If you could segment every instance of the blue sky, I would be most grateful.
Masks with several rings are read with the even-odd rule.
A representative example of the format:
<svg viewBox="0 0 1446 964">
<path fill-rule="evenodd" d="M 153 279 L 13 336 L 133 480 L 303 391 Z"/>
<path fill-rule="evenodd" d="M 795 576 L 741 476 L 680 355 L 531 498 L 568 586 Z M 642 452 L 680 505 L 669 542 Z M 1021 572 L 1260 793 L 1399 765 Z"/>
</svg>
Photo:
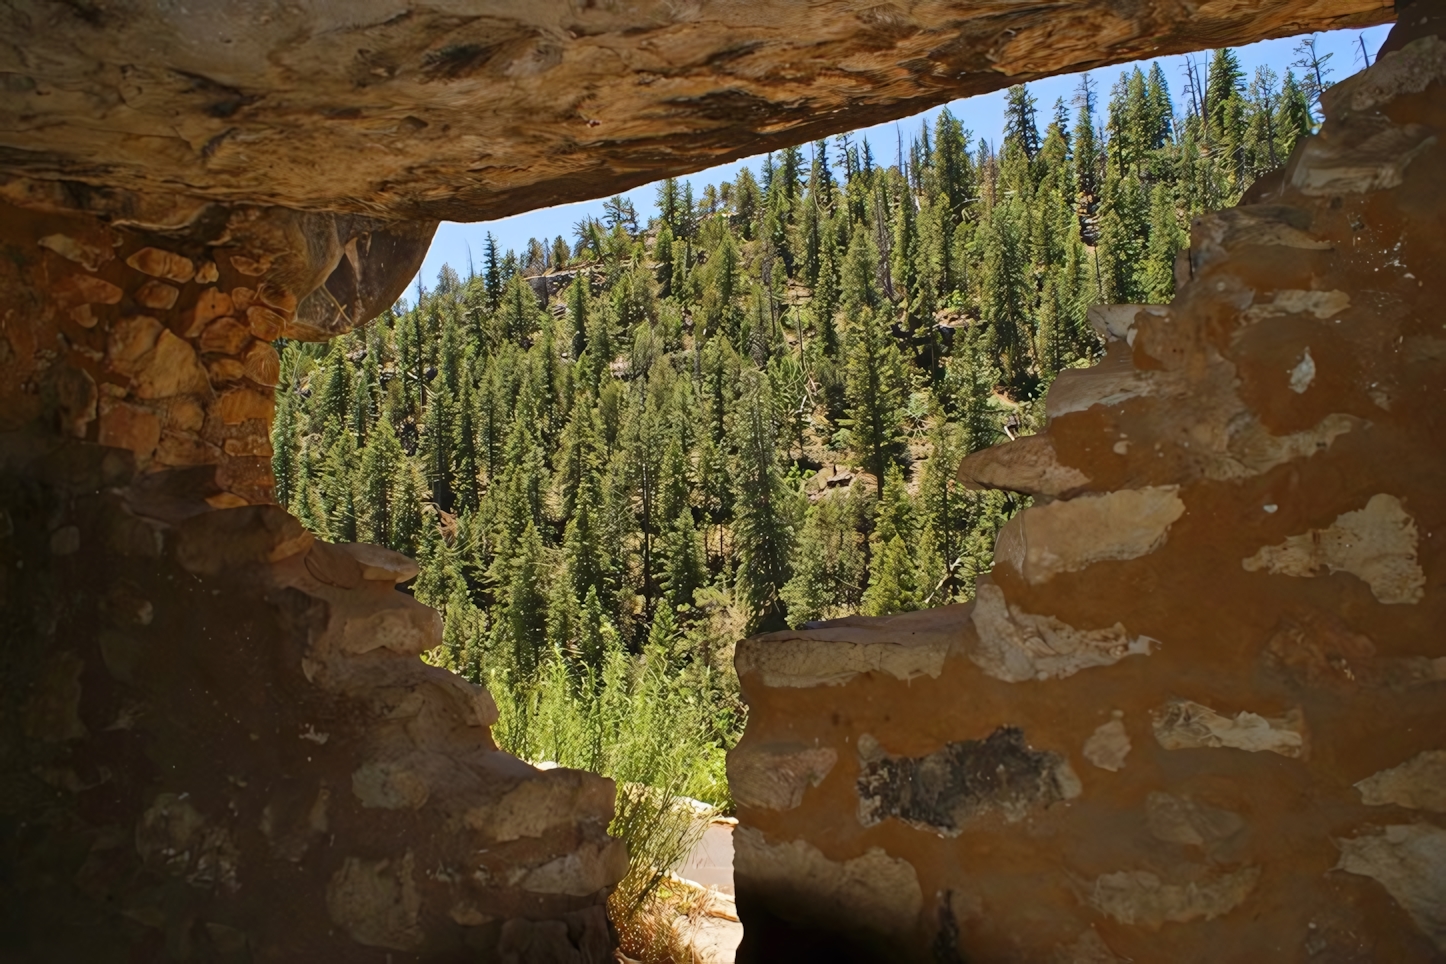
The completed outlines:
<svg viewBox="0 0 1446 964">
<path fill-rule="evenodd" d="M 443 264 L 450 264 L 463 278 L 467 277 L 469 256 L 480 266 L 485 236 L 490 231 L 498 240 L 500 249 L 524 251 L 530 237 L 547 241 L 559 234 L 573 244 L 572 226 L 587 215 L 602 216 L 602 198 L 542 209 L 490 222 L 442 222 L 418 275 L 430 290 Z M 1388 24 L 1363 31 L 1338 31 L 1317 34 L 1318 51 L 1332 53 L 1330 80 L 1338 81 L 1362 69 L 1360 37 L 1373 60 L 1389 31 Z M 982 137 L 997 143 L 1003 130 L 1004 91 L 955 101 L 947 106 L 973 134 L 972 144 Z M 906 145 L 923 121 L 932 125 L 942 106 L 895 122 L 859 129 L 854 135 L 856 139 L 868 138 L 878 163 L 894 164 L 899 131 Z M 1258 65 L 1268 65 L 1282 75 L 1295 58 L 1293 51 L 1299 37 L 1259 42 L 1236 50 L 1248 79 Z M 1080 74 L 1051 77 L 1028 86 L 1037 100 L 1041 131 L 1052 114 L 1055 100 L 1062 97 L 1069 106 L 1080 79 Z M 696 197 L 704 184 L 733 180 L 741 166 L 750 166 L 757 174 L 761 166 L 761 155 L 700 171 L 683 179 L 694 183 Z M 1187 56 L 1160 58 L 1180 114 Z M 655 185 L 648 184 L 626 193 L 643 220 L 655 213 Z M 1093 71 L 1102 107 L 1118 75 L 1135 67 L 1134 63 Z M 1190 56 L 1203 66 L 1208 62 L 1209 52 Z M 415 279 L 408 294 L 415 298 Z M 1139 61 L 1146 70 L 1151 61 Z"/>
</svg>

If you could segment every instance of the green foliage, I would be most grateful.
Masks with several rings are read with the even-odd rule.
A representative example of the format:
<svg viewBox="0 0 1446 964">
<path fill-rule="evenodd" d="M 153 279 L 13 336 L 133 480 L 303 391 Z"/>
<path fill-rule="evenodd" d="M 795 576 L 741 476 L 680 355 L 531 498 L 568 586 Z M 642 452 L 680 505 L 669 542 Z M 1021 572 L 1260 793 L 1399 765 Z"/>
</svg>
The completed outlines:
<svg viewBox="0 0 1446 964">
<path fill-rule="evenodd" d="M 886 469 L 902 448 L 902 398 L 905 385 L 904 367 L 898 347 L 880 314 L 866 308 L 855 310 L 850 332 L 845 392 L 849 403 L 848 418 L 839 422 L 847 428 L 847 442 L 874 475 L 881 493 Z"/>
<path fill-rule="evenodd" d="M 1222 50 L 1192 82 L 1178 116 L 1162 70 L 1127 70 L 1102 103 L 1086 77 L 1073 111 L 1058 102 L 1043 126 L 1028 88 L 1012 87 L 998 154 L 947 111 L 898 145 L 899 167 L 878 166 L 869 142 L 845 137 L 768 157 L 760 177 L 745 167 L 731 184 L 660 183 L 657 219 L 645 226 L 623 197 L 608 200 L 605 220 L 583 217 L 567 240 L 531 241 L 520 257 L 488 237 L 475 278 L 444 268 L 435 287 L 330 345 L 284 344 L 272 444 L 278 499 L 322 538 L 385 544 L 420 559 L 415 596 L 443 612 L 443 644 L 426 658 L 488 685 L 499 705 L 498 743 L 528 759 L 599 770 L 621 781 L 618 826 L 662 868 L 678 827 L 668 799 L 681 793 L 727 807 L 722 758 L 744 719 L 730 648 L 742 634 L 859 612 L 891 613 L 967 599 L 1017 498 L 968 490 L 954 476 L 965 455 L 1036 428 L 1043 418 L 1043 393 L 1060 370 L 1090 363 L 1100 351 L 1084 312 L 1098 301 L 1163 302 L 1174 295 L 1174 264 L 1191 217 L 1233 200 L 1312 129 L 1312 100 L 1327 71 L 1313 60 L 1310 81 L 1261 69 L 1247 84 L 1232 53 Z M 544 301 L 532 276 L 565 268 L 574 275 Z"/>
<path fill-rule="evenodd" d="M 689 686 L 679 684 L 682 671 L 661 647 L 650 646 L 638 657 L 613 649 L 598 667 L 575 673 L 563 659 L 548 660 L 534 678 L 518 686 L 499 674 L 490 675 L 487 681 L 498 702 L 500 718 L 493 731 L 499 747 L 528 760 L 595 771 L 625 784 L 642 784 L 659 787 L 721 807 L 730 806 L 722 756 L 727 747 L 713 742 L 714 720 L 709 708 Z"/>
</svg>

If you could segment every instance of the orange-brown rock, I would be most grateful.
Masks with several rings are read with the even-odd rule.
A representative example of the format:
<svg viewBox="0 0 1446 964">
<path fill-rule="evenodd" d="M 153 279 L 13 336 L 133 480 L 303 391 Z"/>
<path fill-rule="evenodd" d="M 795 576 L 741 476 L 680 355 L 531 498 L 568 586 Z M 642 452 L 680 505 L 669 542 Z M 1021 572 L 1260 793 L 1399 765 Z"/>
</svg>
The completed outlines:
<svg viewBox="0 0 1446 964">
<path fill-rule="evenodd" d="M 179 254 L 154 247 L 145 247 L 131 254 L 125 261 L 128 265 L 147 275 L 179 282 L 189 282 L 194 275 L 194 266 L 191 260 Z"/>
<path fill-rule="evenodd" d="M 147 408 L 103 397 L 99 404 L 99 420 L 97 438 L 99 444 L 129 451 L 142 460 L 146 460 L 155 449 L 160 439 L 160 421 L 156 414 Z"/>
<path fill-rule="evenodd" d="M 139 305 L 145 308 L 159 310 L 167 310 L 174 306 L 180 293 L 176 287 L 156 280 L 144 282 L 132 295 L 134 301 Z"/>
<path fill-rule="evenodd" d="M 543 932 L 545 953 L 520 960 L 604 961 L 612 945 L 601 898 L 627 867 L 623 844 L 606 836 L 615 794 L 611 782 L 589 773 L 536 769 L 496 750 L 487 731 L 497 714 L 488 693 L 415 658 L 440 640 L 439 615 L 395 589 L 391 575 L 416 566 L 372 547 L 325 546 L 275 505 L 216 510 L 137 477 L 131 462 L 94 443 L 0 438 L 0 487 L 8 525 L 0 550 L 7 621 L 6 709 L 15 722 L 2 731 L 5 796 L 3 957 L 18 962 L 177 958 L 219 961 L 497 960 L 519 933 Z M 353 560 L 353 552 L 390 576 L 384 580 L 317 578 L 335 570 L 312 559 Z M 39 886 L 30 875 L 38 867 L 56 868 Z"/>
<path fill-rule="evenodd" d="M 115 304 L 119 302 L 123 293 L 119 287 L 104 279 L 81 274 L 74 274 L 63 279 L 55 286 L 54 291 L 58 303 L 63 307 L 77 306 L 91 304 Z"/>
<path fill-rule="evenodd" d="M 233 309 L 233 304 L 229 295 L 213 287 L 202 292 L 196 302 L 183 316 L 183 328 L 180 333 L 185 337 L 193 338 L 202 333 L 211 322 L 218 318 L 230 315 Z"/>
<path fill-rule="evenodd" d="M 222 317 L 214 320 L 201 332 L 198 344 L 202 352 L 229 355 L 240 355 L 247 344 L 252 341 L 250 328 L 236 319 L 229 317 Z"/>
<path fill-rule="evenodd" d="M 270 341 L 280 337 L 287 327 L 287 321 L 285 317 L 277 312 L 263 305 L 253 305 L 246 310 L 247 321 L 251 332 L 255 337 L 264 341 Z"/>
<path fill-rule="evenodd" d="M 269 420 L 274 403 L 271 397 L 250 388 L 238 387 L 223 392 L 219 398 L 218 413 L 223 422 L 229 425 L 239 424 L 248 420 Z"/>
<path fill-rule="evenodd" d="M 248 349 L 244 360 L 246 377 L 259 385 L 268 386 L 275 386 L 278 382 L 280 374 L 280 361 L 277 351 L 267 342 L 256 342 Z"/>
<path fill-rule="evenodd" d="M 1384 0 L 1219 0 L 1206 4 L 1093 0 L 1042 6 L 945 2 L 705 4 L 652 1 L 630 4 L 535 2 L 460 8 L 291 5 L 256 15 L 215 0 L 189 4 L 183 16 L 166 8 L 53 6 L 43 0 L 24 0 L 0 14 L 0 34 L 24 39 L 0 55 L 0 70 L 12 77 L 0 113 L 0 171 L 32 178 L 66 178 L 156 196 L 174 192 L 206 199 L 405 218 L 477 220 L 608 194 L 656 179 L 894 118 L 951 100 L 1055 73 L 1302 32 L 1384 22 L 1393 14 Z M 258 277 L 275 268 L 264 249 L 246 248 L 217 260 L 243 275 Z M 165 211 L 132 202 L 131 219 L 199 217 L 202 201 Z"/>
<path fill-rule="evenodd" d="M 739 812 L 734 873 L 745 934 L 739 960 L 1048 961 L 1441 961 L 1446 945 L 1446 643 L 1436 628 L 1446 616 L 1446 430 L 1435 416 L 1446 364 L 1440 305 L 1446 298 L 1446 155 L 1437 138 L 1446 125 L 1446 21 L 1437 4 L 1409 9 L 1375 66 L 1327 93 L 1325 127 L 1237 209 L 1197 220 L 1174 303 L 1093 312 L 1109 352 L 1096 368 L 1062 374 L 1049 390 L 1047 432 L 968 457 L 960 471 L 966 482 L 1041 496 L 1000 531 L 994 569 L 968 605 L 879 619 L 852 619 L 746 640 L 736 654 L 750 721 L 728 764 Z"/>
<path fill-rule="evenodd" d="M 22 0 L 4 7 L 0 127 L 0 617 L 0 956 L 8 960 L 413 961 L 598 962 L 612 951 L 601 902 L 626 860 L 606 831 L 614 788 L 586 773 L 537 770 L 494 750 L 488 694 L 416 659 L 440 634 L 439 616 L 397 589 L 417 567 L 385 549 L 321 544 L 273 505 L 268 440 L 276 336 L 323 340 L 362 324 L 398 299 L 440 218 L 481 219 L 612 191 L 1062 70 L 1392 17 L 1382 0 L 1030 5 L 891 4 L 503 4 L 482 8 L 97 4 Z M 1442 44 L 1405 35 L 1371 72 L 1332 93 L 1330 123 L 1251 204 L 1197 223 L 1176 303 L 1094 312 L 1107 357 L 1052 383 L 1048 434 L 968 461 L 969 482 L 1033 494 L 1039 503 L 1011 523 L 974 604 L 880 621 L 857 619 L 742 645 L 738 661 L 753 717 L 730 762 L 743 822 L 735 841 L 746 956 L 783 960 L 1431 960 L 1443 954 L 1441 553 L 1442 442 L 1434 416 L 1446 345 L 1435 318 L 1442 295 Z M 1426 37 L 1438 7 L 1415 6 L 1407 26 Z"/>
</svg>

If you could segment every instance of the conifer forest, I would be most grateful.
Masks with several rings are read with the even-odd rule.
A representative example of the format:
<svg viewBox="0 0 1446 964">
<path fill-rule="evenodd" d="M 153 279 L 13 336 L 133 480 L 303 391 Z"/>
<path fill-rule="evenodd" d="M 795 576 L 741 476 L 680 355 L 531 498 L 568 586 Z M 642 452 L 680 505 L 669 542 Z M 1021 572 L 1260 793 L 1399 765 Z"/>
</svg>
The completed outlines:
<svg viewBox="0 0 1446 964">
<path fill-rule="evenodd" d="M 1090 304 L 1168 302 L 1191 217 L 1235 203 L 1256 177 L 1280 166 L 1311 125 L 1324 72 L 1259 69 L 1247 79 L 1232 51 L 1218 50 L 1173 99 L 1162 67 L 1128 69 L 1108 92 L 1085 77 L 1073 101 L 1040 106 L 1025 86 L 1009 89 L 1004 132 L 969 132 L 948 112 L 884 145 L 846 135 L 774 154 L 724 184 L 658 183 L 656 216 L 646 222 L 620 197 L 563 236 L 503 252 L 490 240 L 475 272 L 450 269 L 366 327 L 328 344 L 284 343 L 272 447 L 278 500 L 323 539 L 380 543 L 419 559 L 421 574 L 408 589 L 444 614 L 444 644 L 426 658 L 487 686 L 500 708 L 495 740 L 524 759 L 596 770 L 624 782 L 650 784 L 727 808 L 723 755 L 741 731 L 745 714 L 732 664 L 733 643 L 745 635 L 853 613 L 888 614 L 969 599 L 976 575 L 989 571 L 997 528 L 1023 504 L 1017 495 L 967 490 L 954 476 L 964 454 L 1037 429 L 1043 418 L 1043 394 L 1059 370 L 1091 364 L 1102 348 L 1085 318 Z"/>
</svg>

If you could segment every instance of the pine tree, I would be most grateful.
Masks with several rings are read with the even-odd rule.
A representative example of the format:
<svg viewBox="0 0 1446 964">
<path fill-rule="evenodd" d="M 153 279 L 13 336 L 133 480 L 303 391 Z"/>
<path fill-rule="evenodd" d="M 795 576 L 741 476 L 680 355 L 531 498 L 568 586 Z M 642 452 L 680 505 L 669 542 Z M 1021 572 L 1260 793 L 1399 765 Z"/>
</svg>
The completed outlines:
<svg viewBox="0 0 1446 964">
<path fill-rule="evenodd" d="M 647 648 L 652 653 L 666 655 L 672 652 L 677 639 L 677 623 L 671 606 L 661 605 L 656 608 L 648 633 Z"/>
<path fill-rule="evenodd" d="M 455 474 L 456 504 L 459 511 L 476 511 L 479 506 L 481 497 L 480 479 L 483 463 L 478 443 L 477 394 L 470 370 L 465 370 L 461 378 L 461 392 L 458 399 L 454 435 L 451 441 L 455 454 Z"/>
<path fill-rule="evenodd" d="M 1157 60 L 1152 63 L 1149 71 L 1146 91 L 1147 107 L 1147 119 L 1145 129 L 1147 150 L 1154 151 L 1162 149 L 1169 143 L 1173 127 L 1174 117 L 1174 107 L 1169 88 L 1163 69 Z"/>
<path fill-rule="evenodd" d="M 339 542 L 358 542 L 359 531 L 355 481 L 352 470 L 356 459 L 356 448 L 354 438 L 348 433 L 342 432 L 327 450 L 322 473 L 324 480 L 321 496 L 331 535 Z"/>
<path fill-rule="evenodd" d="M 351 403 L 351 387 L 350 366 L 337 341 L 332 347 L 327 356 L 325 367 L 326 373 L 319 413 L 324 420 L 333 423 L 336 428 L 348 425 L 348 419 Z"/>
<path fill-rule="evenodd" d="M 992 397 L 1001 373 L 994 367 L 986 346 L 986 337 L 973 329 L 966 333 L 962 344 L 957 343 L 953 356 L 949 359 L 945 384 L 946 404 L 952 407 L 955 419 L 960 428 L 965 454 L 993 446 L 999 439 L 1001 422 Z"/>
<path fill-rule="evenodd" d="M 740 171 L 736 179 L 734 191 L 735 223 L 743 240 L 751 240 L 754 235 L 754 227 L 761 205 L 761 192 L 757 181 L 749 168 L 745 166 Z"/>
<path fill-rule="evenodd" d="M 968 149 L 969 134 L 946 107 L 941 111 L 936 123 L 932 166 L 937 173 L 938 183 L 950 216 L 942 222 L 946 235 L 951 235 L 953 227 L 964 215 L 976 192 L 975 176 Z"/>
<path fill-rule="evenodd" d="M 451 512 L 454 507 L 453 460 L 456 449 L 456 413 L 452 395 L 444 383 L 425 410 L 422 449 L 425 454 L 425 481 L 440 509 Z"/>
<path fill-rule="evenodd" d="M 880 257 L 878 248 L 868 230 L 853 231 L 842 268 L 841 289 L 841 300 L 844 311 L 851 316 L 865 310 L 872 311 L 882 306 L 884 298 L 878 278 Z"/>
<path fill-rule="evenodd" d="M 1006 145 L 1013 144 L 1022 150 L 1027 159 L 1033 160 L 1040 150 L 1041 144 L 1036 118 L 1036 99 L 1029 93 L 1026 85 L 1015 85 L 1008 88 L 1006 94 L 1005 117 L 1006 121 L 1004 138 Z"/>
<path fill-rule="evenodd" d="M 671 232 L 677 231 L 680 225 L 680 217 L 681 197 L 678 181 L 670 177 L 659 182 L 656 191 L 656 203 L 662 223 Z"/>
<path fill-rule="evenodd" d="M 568 574 L 574 594 L 580 599 L 589 589 L 602 590 L 608 561 L 602 550 L 603 537 L 601 528 L 594 515 L 602 509 L 603 487 L 599 473 L 590 467 L 584 474 L 578 493 L 575 512 L 567 523 L 563 539 L 563 550 Z"/>
<path fill-rule="evenodd" d="M 983 296 L 980 307 L 981 319 L 987 323 L 996 355 L 1001 358 L 1006 378 L 1015 386 L 1023 386 L 1031 365 L 1030 350 L 1034 334 L 1032 312 L 1033 278 L 1026 245 L 1026 225 L 1021 223 L 1024 213 L 1018 199 L 1011 198 L 993 209 L 984 229 L 982 275 Z"/>
<path fill-rule="evenodd" d="M 579 619 L 578 642 L 579 653 L 583 662 L 595 670 L 601 669 L 607 650 L 607 634 L 606 618 L 596 588 L 589 589 L 582 607 Z"/>
<path fill-rule="evenodd" d="M 847 361 L 846 390 L 849 407 L 846 423 L 851 445 L 874 476 L 878 490 L 882 492 L 886 467 L 901 449 L 903 440 L 901 431 L 903 390 L 905 379 L 900 353 L 882 319 L 872 311 L 864 310 L 854 316 L 851 326 Z"/>
<path fill-rule="evenodd" d="M 358 533 L 363 541 L 380 546 L 388 546 L 392 543 L 395 509 L 394 486 L 403 458 L 401 446 L 389 420 L 383 419 L 362 452 L 358 483 Z"/>
<path fill-rule="evenodd" d="M 779 471 L 776 441 L 768 413 L 771 405 L 767 380 L 754 370 L 743 372 L 743 392 L 735 418 L 733 434 L 737 452 L 735 471 L 737 517 L 734 522 L 735 551 L 738 558 L 737 595 L 749 617 L 750 631 L 760 631 L 784 626 L 785 609 L 779 593 L 790 577 L 793 538 L 791 500 Z"/>
<path fill-rule="evenodd" d="M 501 300 L 503 281 L 497 243 L 492 234 L 487 232 L 484 250 L 484 286 L 488 311 L 496 311 Z"/>
<path fill-rule="evenodd" d="M 1133 173 L 1118 178 L 1112 173 L 1111 179 L 1106 185 L 1100 231 L 1098 255 L 1103 287 L 1100 299 L 1106 303 L 1140 303 L 1145 299 L 1139 283 L 1137 269 L 1143 260 L 1148 233 L 1149 203 L 1139 180 Z"/>
<path fill-rule="evenodd" d="M 1320 54 L 1315 34 L 1299 40 L 1294 50 L 1298 58 L 1289 66 L 1301 69 L 1300 87 L 1312 111 L 1319 111 L 1321 94 L 1333 84 L 1328 78 L 1334 70 L 1327 65 L 1334 53 Z"/>
<path fill-rule="evenodd" d="M 423 502 L 426 492 L 420 471 L 414 463 L 408 462 L 402 468 L 394 499 L 393 520 L 390 547 L 406 555 L 416 556 L 423 529 Z"/>
<path fill-rule="evenodd" d="M 513 665 L 522 677 L 530 677 L 536 670 L 547 645 L 547 563 L 541 539 L 535 526 L 529 522 L 520 540 L 508 584 L 506 620 L 512 646 Z"/>
<path fill-rule="evenodd" d="M 536 295 L 529 284 L 519 275 L 515 275 L 506 282 L 497 311 L 503 336 L 515 343 L 524 346 L 539 324 L 540 311 Z"/>
<path fill-rule="evenodd" d="M 1310 110 L 1309 95 L 1299 84 L 1293 72 L 1288 70 L 1282 83 L 1275 128 L 1279 139 L 1277 149 L 1280 157 L 1288 157 L 1299 139 L 1311 133 L 1314 126 Z"/>
<path fill-rule="evenodd" d="M 670 604 L 675 607 L 693 604 L 695 592 L 705 584 L 707 572 L 704 554 L 690 509 L 682 509 L 677 515 L 665 535 L 661 545 L 660 559 L 662 571 L 660 580 Z"/>
<path fill-rule="evenodd" d="M 300 465 L 300 454 L 297 442 L 298 422 L 296 413 L 297 403 L 295 397 L 291 392 L 282 390 L 277 393 L 279 397 L 271 433 L 272 461 L 276 500 L 284 508 L 291 509 L 292 503 L 297 500 Z"/>
<path fill-rule="evenodd" d="M 673 284 L 675 271 L 674 266 L 674 241 L 672 230 L 664 223 L 660 228 L 654 244 L 654 257 L 658 263 L 657 276 L 661 282 L 660 297 L 667 298 L 674 294 Z"/>
<path fill-rule="evenodd" d="M 848 495 L 841 493 L 826 495 L 809 508 L 794 554 L 793 575 L 780 594 L 786 603 L 790 625 L 796 627 L 807 621 L 827 618 L 856 605 L 861 594 L 865 571 L 863 540 L 851 515 Z"/>
<path fill-rule="evenodd" d="M 1168 304 L 1174 295 L 1174 263 L 1177 252 L 1185 246 L 1185 239 L 1177 219 L 1174 200 L 1170 195 L 1168 185 L 1160 184 L 1151 192 L 1149 235 L 1144 258 L 1139 267 L 1135 287 L 1146 304 Z"/>
<path fill-rule="evenodd" d="M 921 555 L 934 559 L 932 571 L 921 565 L 920 591 L 928 590 L 923 605 L 946 604 L 961 592 L 972 587 L 965 585 L 957 570 L 962 548 L 962 535 L 970 529 L 972 521 L 967 510 L 969 498 L 956 474 L 963 454 L 963 438 L 958 426 L 948 422 L 941 408 L 931 414 L 930 456 L 925 463 L 916 505 L 921 532 Z"/>
<path fill-rule="evenodd" d="M 837 242 L 833 231 L 825 229 L 822 233 L 819 272 L 811 305 L 815 329 L 826 357 L 837 357 L 839 342 L 835 318 L 840 302 Z"/>
<path fill-rule="evenodd" d="M 1086 216 L 1093 213 L 1093 206 L 1100 192 L 1099 168 L 1100 162 L 1098 140 L 1095 129 L 1095 95 L 1093 82 L 1089 74 L 1084 73 L 1076 93 L 1077 118 L 1072 135 L 1077 182 L 1077 191 Z"/>
<path fill-rule="evenodd" d="M 1237 179 L 1245 174 L 1245 106 L 1243 97 L 1244 77 L 1237 55 L 1229 48 L 1218 49 L 1211 61 L 1206 89 L 1207 125 L 1212 144 L 1223 160 L 1223 167 L 1229 177 Z"/>
<path fill-rule="evenodd" d="M 294 496 L 288 508 L 296 516 L 303 526 L 320 538 L 330 541 L 344 541 L 333 538 L 325 507 L 322 501 L 321 492 L 312 467 L 312 459 L 303 450 Z"/>
<path fill-rule="evenodd" d="M 703 305 L 704 319 L 709 334 L 722 333 L 732 341 L 738 341 L 741 312 L 737 303 L 742 287 L 740 275 L 740 255 L 731 234 L 724 234 L 721 242 L 709 259 L 709 277 Z"/>
<path fill-rule="evenodd" d="M 865 615 L 880 616 L 909 611 L 919 607 L 919 595 L 915 580 L 914 563 L 902 538 L 896 536 L 876 551 L 870 570 L 869 586 L 863 597 L 863 611 Z"/>
<path fill-rule="evenodd" d="M 914 328 L 926 322 L 919 314 L 920 303 L 919 284 L 919 240 L 916 199 L 907 189 L 899 192 L 894 222 L 894 235 L 891 254 L 891 277 L 897 292 L 902 296 L 911 335 Z"/>
</svg>

